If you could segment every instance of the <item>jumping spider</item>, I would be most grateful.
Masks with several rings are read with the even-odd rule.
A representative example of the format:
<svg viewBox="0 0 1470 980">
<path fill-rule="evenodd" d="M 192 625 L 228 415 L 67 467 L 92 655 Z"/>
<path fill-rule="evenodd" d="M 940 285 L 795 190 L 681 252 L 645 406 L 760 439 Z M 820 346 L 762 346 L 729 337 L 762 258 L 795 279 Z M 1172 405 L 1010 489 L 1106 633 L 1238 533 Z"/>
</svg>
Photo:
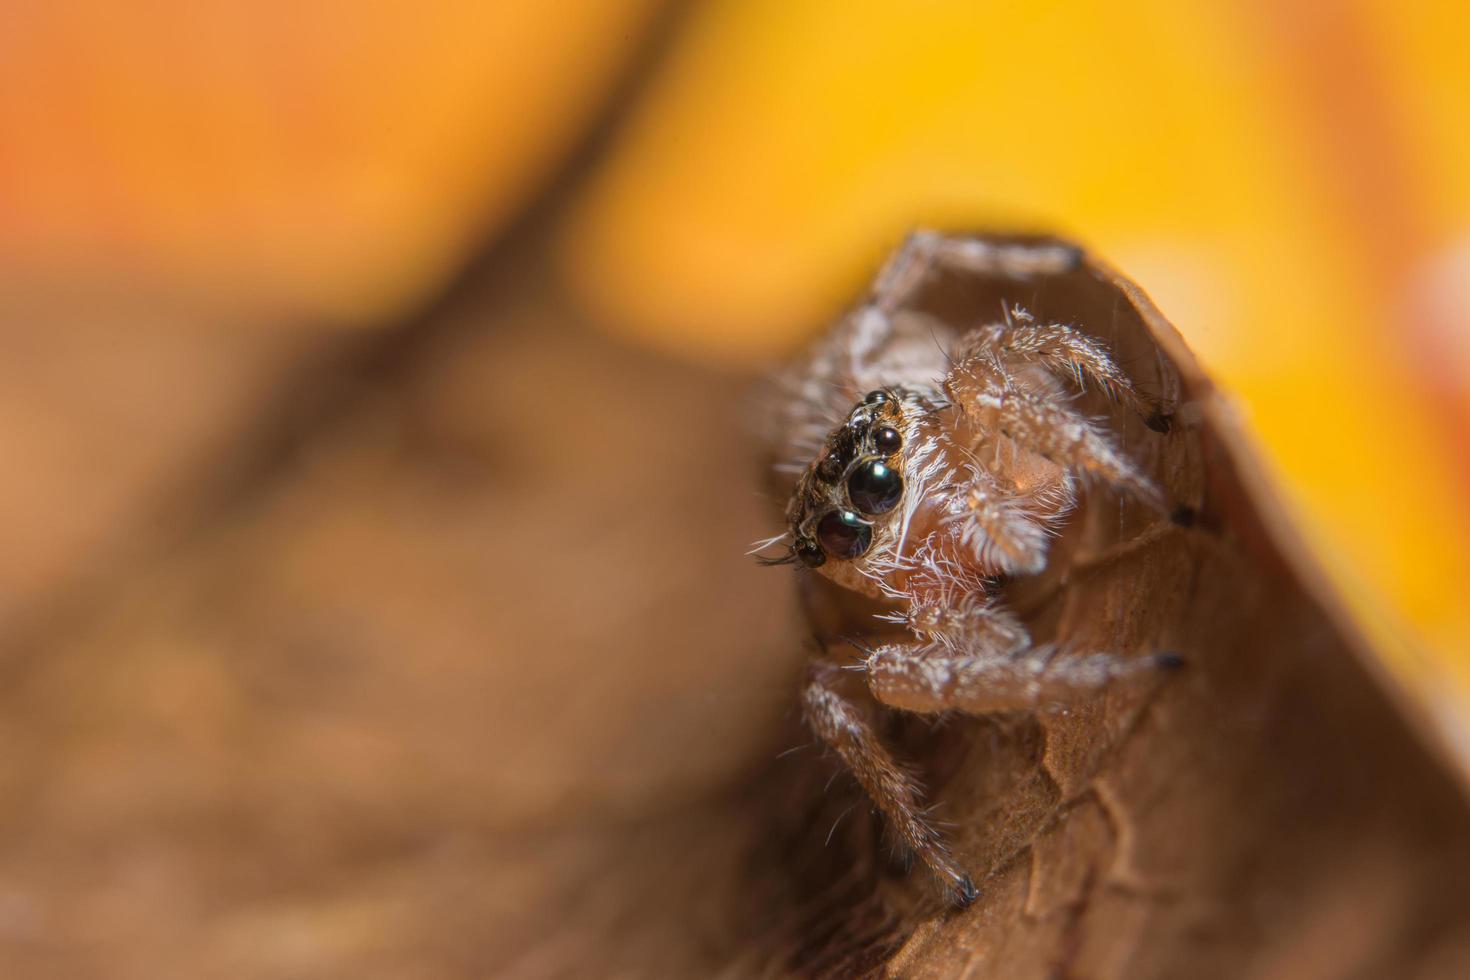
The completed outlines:
<svg viewBox="0 0 1470 980">
<path fill-rule="evenodd" d="M 993 713 L 1066 703 L 1124 677 L 1178 664 L 1172 653 L 1126 659 L 1107 653 L 1064 654 L 1032 642 L 1024 625 L 997 597 L 1001 580 L 1045 570 L 1050 539 L 1077 505 L 1082 483 L 1105 485 L 1162 513 L 1165 498 L 1103 425 L 1072 408 L 1070 387 L 1094 386 L 1162 432 L 1168 419 L 1139 393 L 1102 344 L 1070 326 L 1040 322 L 1016 308 L 997 321 L 962 331 L 906 307 L 932 273 L 1001 271 L 1020 277 L 1076 262 L 1076 252 L 1063 246 L 1009 245 L 921 232 L 910 237 L 880 273 L 867 300 L 841 321 L 785 378 L 778 470 L 797 477 L 786 513 L 788 531 L 762 544 L 786 550 L 766 563 L 800 565 L 880 604 L 879 623 L 854 624 L 848 646 L 872 696 L 883 705 L 911 712 Z M 978 893 L 924 813 L 918 783 L 883 747 L 862 710 L 842 689 L 843 666 L 819 656 L 813 663 L 803 695 L 804 716 L 813 732 L 843 760 L 904 845 L 945 885 L 958 905 L 968 905 Z"/>
</svg>

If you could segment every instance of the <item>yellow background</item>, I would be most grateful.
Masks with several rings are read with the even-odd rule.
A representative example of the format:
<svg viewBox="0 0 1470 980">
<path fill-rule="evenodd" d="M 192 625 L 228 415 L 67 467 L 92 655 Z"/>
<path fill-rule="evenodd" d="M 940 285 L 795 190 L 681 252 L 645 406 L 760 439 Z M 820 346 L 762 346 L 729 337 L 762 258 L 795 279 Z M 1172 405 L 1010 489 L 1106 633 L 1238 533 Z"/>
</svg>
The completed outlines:
<svg viewBox="0 0 1470 980">
<path fill-rule="evenodd" d="M 1470 26 L 1452 2 L 864 2 L 760 0 L 693 5 L 674 14 L 672 38 L 629 120 L 560 217 L 554 253 L 567 290 L 626 337 L 689 357 L 745 365 L 768 362 L 843 306 L 886 250 L 914 225 L 1043 227 L 1082 239 L 1142 283 L 1234 395 L 1327 567 L 1393 664 L 1429 698 L 1470 691 Z M 386 323 L 430 298 L 470 251 L 541 191 L 647 38 L 655 5 L 639 0 L 550 5 L 465 3 L 21 3 L 0 13 L 0 285 L 13 293 L 138 290 L 239 312 L 222 331 L 260 323 Z M 40 329 L 12 317 L 6 338 Z"/>
<path fill-rule="evenodd" d="M 1325 3 L 846 3 L 722 3 L 703 9 L 610 166 L 599 176 L 566 234 L 567 272 L 579 289 L 632 336 L 698 357 L 759 359 L 849 299 L 885 249 L 913 224 L 1055 228 L 1087 242 L 1140 282 L 1235 396 L 1326 565 L 1389 658 L 1438 697 L 1445 671 L 1470 691 L 1470 197 L 1470 28 L 1459 4 Z"/>
</svg>

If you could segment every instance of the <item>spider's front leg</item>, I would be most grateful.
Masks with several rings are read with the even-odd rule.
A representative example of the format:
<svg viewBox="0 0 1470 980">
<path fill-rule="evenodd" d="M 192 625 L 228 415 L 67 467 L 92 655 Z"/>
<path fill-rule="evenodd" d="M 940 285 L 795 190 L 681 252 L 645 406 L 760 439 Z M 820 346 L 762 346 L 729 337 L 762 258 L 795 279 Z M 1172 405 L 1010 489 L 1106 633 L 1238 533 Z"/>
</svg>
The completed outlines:
<svg viewBox="0 0 1470 980">
<path fill-rule="evenodd" d="M 907 302 L 933 272 L 943 270 L 1024 280 L 1039 275 L 1053 275 L 1063 273 L 1075 267 L 1082 256 L 1076 247 L 1056 242 L 1006 242 L 920 230 L 910 234 L 876 277 L 871 295 L 871 303 L 889 315 Z"/>
<path fill-rule="evenodd" d="M 1016 308 L 1009 314 L 1006 322 L 989 324 L 973 329 L 962 338 L 952 355 L 954 362 L 960 363 L 977 356 L 990 356 L 1002 364 L 1018 361 L 1039 363 L 1055 375 L 1072 380 L 1079 389 L 1092 385 L 1141 417 L 1150 428 L 1162 432 L 1169 429 L 1170 416 L 1163 406 L 1142 395 L 1101 342 L 1066 324 L 1039 322 L 1022 309 Z"/>
<path fill-rule="evenodd" d="M 1067 654 L 1050 645 L 1034 646 L 1024 625 L 987 591 L 984 579 L 932 543 L 919 551 L 920 571 L 912 577 L 902 611 L 884 617 L 907 627 L 916 637 L 912 642 L 886 644 L 868 651 L 864 666 L 870 690 L 879 701 L 894 708 L 921 713 L 936 713 L 954 710 L 976 715 L 1070 703 L 1121 679 L 1145 676 L 1182 664 L 1178 656 L 1172 653 L 1126 658 L 1103 652 Z"/>
<path fill-rule="evenodd" d="M 1075 247 L 1053 242 L 1001 242 L 924 230 L 911 233 L 878 273 L 864 303 L 849 316 L 845 356 L 849 375 L 863 378 L 876 362 L 884 361 L 893 338 L 892 323 L 895 314 L 909 304 L 935 274 L 946 271 L 1003 277 L 1023 281 L 1039 275 L 1061 274 L 1077 266 L 1081 253 Z"/>
<path fill-rule="evenodd" d="M 979 895 L 970 878 L 961 871 L 951 855 L 942 835 L 925 819 L 921 789 L 915 777 L 897 762 L 882 744 L 859 706 L 843 693 L 843 670 L 832 663 L 817 661 L 812 665 L 803 695 L 804 714 L 810 729 L 829 747 L 836 752 L 901 841 L 950 891 L 957 906 L 966 907 Z"/>
<path fill-rule="evenodd" d="M 945 392 L 959 409 L 983 431 L 1000 433 L 1021 448 L 1038 454 L 1077 474 L 1091 477 L 1127 493 L 1162 512 L 1166 501 L 1154 483 L 1144 475 L 1100 424 L 1077 413 L 1062 401 L 1021 389 L 1002 358 L 992 351 L 971 355 L 955 363 L 944 382 Z"/>
<path fill-rule="evenodd" d="M 1121 679 L 1148 677 L 1163 669 L 1173 669 L 1183 663 L 1175 653 L 1165 653 L 1126 659 L 1106 652 L 1067 656 L 1051 646 L 1026 647 L 1011 654 L 989 643 L 992 637 L 983 634 L 968 642 L 962 637 L 881 646 L 871 651 L 864 664 L 870 689 L 878 700 L 892 707 L 919 713 L 937 713 L 955 710 L 975 715 L 1014 710 L 1028 710 L 1072 703 Z"/>
<path fill-rule="evenodd" d="M 863 665 L 869 690 L 880 702 L 894 708 L 922 713 L 957 710 L 973 714 L 1028 708 L 1069 701 L 1099 689 L 1114 680 L 1179 664 L 1172 654 L 1124 661 L 1108 654 L 1063 658 L 1050 648 L 1031 648 L 1025 628 L 987 596 L 976 592 L 968 597 L 912 606 L 900 618 L 918 635 L 914 642 L 888 644 L 867 651 Z M 811 669 L 803 700 L 805 719 L 820 739 L 837 753 L 900 840 L 949 890 L 958 907 L 969 905 L 979 894 L 970 877 L 957 865 L 942 834 L 925 818 L 920 783 L 883 747 L 865 714 L 841 688 L 852 677 L 834 664 L 817 661 Z"/>
</svg>

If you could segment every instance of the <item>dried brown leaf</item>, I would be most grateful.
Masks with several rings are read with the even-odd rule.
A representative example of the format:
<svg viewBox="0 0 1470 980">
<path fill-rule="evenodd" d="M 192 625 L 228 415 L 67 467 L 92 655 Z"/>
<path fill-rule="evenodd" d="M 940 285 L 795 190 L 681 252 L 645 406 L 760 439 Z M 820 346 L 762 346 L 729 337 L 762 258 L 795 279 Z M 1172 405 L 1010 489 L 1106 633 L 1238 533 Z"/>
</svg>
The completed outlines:
<svg viewBox="0 0 1470 980">
<path fill-rule="evenodd" d="M 1132 430 L 1173 494 L 1198 508 L 1195 523 L 1137 534 L 1147 522 L 1102 499 L 1074 524 L 1055 580 L 1013 597 L 1039 631 L 1098 646 L 1179 649 L 1190 666 L 1154 689 L 1111 694 L 1062 716 L 894 721 L 887 736 L 924 770 L 965 862 L 984 877 L 985 896 L 965 913 L 950 912 L 891 858 L 861 797 L 809 746 L 792 709 L 804 649 L 788 571 L 758 568 L 741 552 L 771 527 L 772 504 L 753 495 L 756 455 L 739 441 L 748 379 L 719 376 L 600 340 L 518 267 L 465 297 L 412 356 L 359 380 L 356 406 L 293 434 L 298 451 L 261 471 L 186 535 L 114 569 L 28 650 L 10 652 L 3 691 L 5 840 L 0 846 L 0 972 L 9 977 L 309 977 L 891 975 L 1001 977 L 1306 977 L 1463 975 L 1470 952 L 1470 825 L 1460 784 L 1377 677 L 1272 503 L 1229 416 L 1178 340 L 1131 287 L 1091 262 L 1064 276 L 1027 282 L 953 281 L 933 301 L 959 315 L 991 315 L 1003 298 L 1103 334 L 1142 380 L 1180 398 L 1177 427 L 1164 441 Z"/>
</svg>

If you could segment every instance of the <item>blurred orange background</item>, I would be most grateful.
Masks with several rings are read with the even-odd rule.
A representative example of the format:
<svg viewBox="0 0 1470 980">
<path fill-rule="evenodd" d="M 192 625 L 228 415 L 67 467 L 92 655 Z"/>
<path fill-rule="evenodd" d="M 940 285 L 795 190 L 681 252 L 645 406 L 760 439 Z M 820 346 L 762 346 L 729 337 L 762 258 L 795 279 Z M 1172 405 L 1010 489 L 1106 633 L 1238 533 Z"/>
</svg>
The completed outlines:
<svg viewBox="0 0 1470 980">
<path fill-rule="evenodd" d="M 614 83 L 649 57 L 655 24 L 672 25 L 626 119 L 559 209 L 554 251 L 565 289 L 622 336 L 690 358 L 747 368 L 771 362 L 844 306 L 890 246 L 912 225 L 1045 228 L 1082 239 L 1144 285 L 1239 404 L 1327 568 L 1394 669 L 1449 721 L 1470 721 L 1470 261 L 1470 23 L 1452 2 L 1026 3 L 715 2 L 660 10 L 648 0 L 568 4 L 265 2 L 21 3 L 0 10 L 0 334 L 8 352 L 0 414 L 10 471 L 0 502 L 10 553 L 0 564 L 5 613 L 20 612 L 109 537 L 127 513 L 248 409 L 277 365 L 337 333 L 385 325 L 428 302 L 479 247 L 540 196 L 607 105 Z M 56 514 L 51 501 L 81 484 L 87 505 Z"/>
</svg>

